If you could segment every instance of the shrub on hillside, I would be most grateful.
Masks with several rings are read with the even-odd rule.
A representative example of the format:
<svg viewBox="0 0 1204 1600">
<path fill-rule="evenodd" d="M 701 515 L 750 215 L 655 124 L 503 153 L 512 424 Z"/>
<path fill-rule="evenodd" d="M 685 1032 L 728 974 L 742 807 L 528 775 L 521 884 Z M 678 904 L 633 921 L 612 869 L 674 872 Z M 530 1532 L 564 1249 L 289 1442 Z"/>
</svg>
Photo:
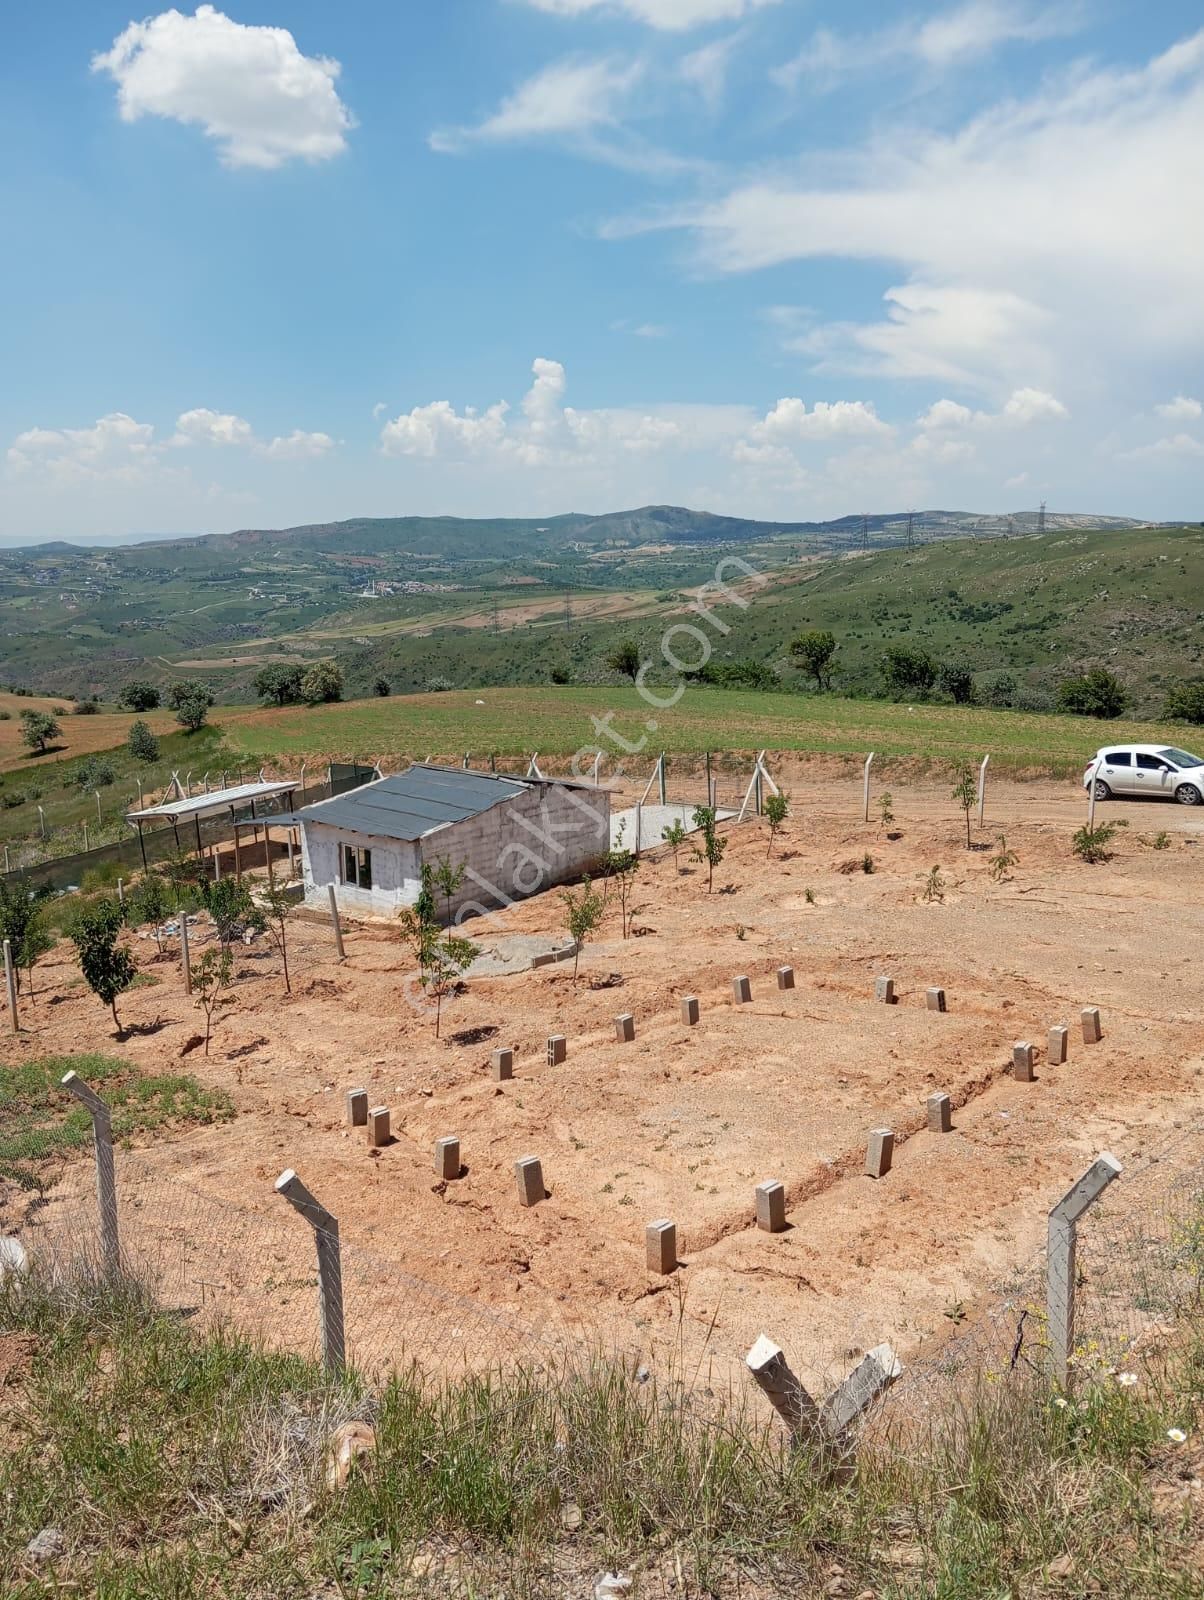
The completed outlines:
<svg viewBox="0 0 1204 1600">
<path fill-rule="evenodd" d="M 1164 709 L 1164 716 L 1169 719 L 1185 721 L 1194 724 L 1204 724 L 1204 680 L 1197 680 L 1176 685 L 1168 692 Z"/>
<path fill-rule="evenodd" d="M 122 687 L 118 699 L 118 705 L 121 709 L 137 712 L 142 712 L 158 708 L 161 702 L 160 690 L 151 683 L 141 680 L 131 680 Z"/>
<path fill-rule="evenodd" d="M 324 660 L 315 663 L 305 671 L 300 681 L 300 696 L 310 705 L 341 701 L 344 683 L 342 668 L 333 660 Z"/>
<path fill-rule="evenodd" d="M 1083 675 L 1063 682 L 1058 691 L 1058 709 L 1074 714 L 1105 719 L 1113 719 L 1120 716 L 1124 710 L 1128 699 L 1125 689 L 1113 673 L 1103 668 L 1095 668 Z"/>
<path fill-rule="evenodd" d="M 74 780 L 78 788 L 86 792 L 112 785 L 116 779 L 116 770 L 112 762 L 107 756 L 93 755 L 86 758 L 75 771 Z"/>
<path fill-rule="evenodd" d="M 127 748 L 130 755 L 136 759 L 148 763 L 153 763 L 159 759 L 159 742 L 145 721 L 137 720 L 130 727 L 127 738 Z"/>
</svg>

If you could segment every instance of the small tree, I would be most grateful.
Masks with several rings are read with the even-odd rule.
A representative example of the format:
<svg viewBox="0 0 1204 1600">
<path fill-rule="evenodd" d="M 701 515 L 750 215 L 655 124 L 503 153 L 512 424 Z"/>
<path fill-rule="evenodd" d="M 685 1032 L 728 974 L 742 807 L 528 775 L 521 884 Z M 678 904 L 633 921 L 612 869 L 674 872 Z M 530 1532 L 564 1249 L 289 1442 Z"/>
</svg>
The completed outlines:
<svg viewBox="0 0 1204 1600">
<path fill-rule="evenodd" d="M 700 806 L 693 812 L 693 819 L 696 827 L 701 830 L 703 837 L 702 849 L 695 847 L 694 854 L 697 859 L 706 861 L 708 868 L 708 893 L 712 890 L 714 869 L 721 864 L 728 842 L 727 837 L 718 833 L 715 809 L 708 806 Z"/>
<path fill-rule="evenodd" d="M 173 684 L 168 694 L 169 703 L 174 711 L 177 723 L 190 732 L 197 732 L 207 719 L 208 711 L 214 702 L 214 696 L 207 686 L 197 681 L 181 681 Z"/>
<path fill-rule="evenodd" d="M 639 859 L 624 844 L 625 825 L 621 824 L 616 845 L 607 851 L 602 860 L 607 882 L 617 885 L 620 903 L 622 938 L 628 938 L 628 901 L 635 874 L 639 867 Z"/>
<path fill-rule="evenodd" d="M 21 969 L 25 968 L 29 976 L 30 993 L 32 994 L 33 968 L 38 958 L 52 948 L 54 941 L 44 927 L 40 915 L 40 894 L 31 892 L 21 881 L 0 879 L 0 939 L 9 941 L 19 987 Z"/>
<path fill-rule="evenodd" d="M 831 687 L 830 663 L 836 648 L 836 638 L 830 631 L 816 629 L 805 632 L 791 642 L 790 653 L 797 666 L 814 677 L 817 689 L 827 689 Z"/>
<path fill-rule="evenodd" d="M 938 865 L 933 865 L 927 877 L 923 894 L 923 898 L 926 903 L 943 902 L 944 898 L 945 880 Z"/>
<path fill-rule="evenodd" d="M 232 956 L 230 950 L 224 947 L 216 949 L 210 946 L 192 969 L 192 984 L 197 1006 L 203 1009 L 205 1014 L 204 1054 L 208 1057 L 213 1015 L 224 989 L 229 985 L 232 971 Z"/>
<path fill-rule="evenodd" d="M 424 990 L 434 996 L 436 1001 L 436 1038 L 440 1037 L 442 1002 L 479 953 L 479 946 L 469 940 L 440 929 L 435 923 L 425 920 L 414 907 L 404 908 L 400 915 L 403 937 L 411 944 L 418 966 L 420 983 Z"/>
<path fill-rule="evenodd" d="M 957 705 L 967 705 L 972 702 L 974 693 L 973 673 L 965 662 L 957 660 L 948 660 L 941 663 L 937 672 L 937 679 L 939 686 Z"/>
<path fill-rule="evenodd" d="M 391 692 L 391 687 L 389 681 L 382 676 L 375 679 L 373 686 L 373 693 L 378 697 L 384 698 L 389 696 Z"/>
<path fill-rule="evenodd" d="M 900 695 L 923 694 L 932 688 L 936 677 L 936 669 L 929 655 L 920 649 L 900 645 L 888 648 L 881 659 L 881 670 L 889 693 Z"/>
<path fill-rule="evenodd" d="M 142 720 L 137 720 L 131 724 L 127 737 L 127 750 L 132 757 L 148 764 L 156 762 L 159 758 L 159 743 L 146 722 Z"/>
<path fill-rule="evenodd" d="M 20 713 L 22 742 L 35 754 L 45 754 L 49 741 L 61 735 L 61 726 L 54 716 L 49 713 L 33 710 L 25 710 Z"/>
<path fill-rule="evenodd" d="M 1185 721 L 1194 724 L 1204 724 L 1204 681 L 1197 680 L 1176 685 L 1168 691 L 1163 715 L 1168 719 Z"/>
<path fill-rule="evenodd" d="M 991 858 L 989 865 L 991 879 L 996 882 L 1009 881 L 1012 869 L 1019 863 L 1018 854 L 1008 846 L 1006 836 L 1001 834 L 998 838 L 998 853 Z"/>
<path fill-rule="evenodd" d="M 566 908 L 565 922 L 575 946 L 574 955 L 573 982 L 577 979 L 580 952 L 589 935 L 595 931 L 600 924 L 605 910 L 605 896 L 593 890 L 589 876 L 585 876 L 578 895 L 571 890 L 562 891 L 561 898 Z"/>
<path fill-rule="evenodd" d="M 680 848 L 686 839 L 687 835 L 682 821 L 678 818 L 662 830 L 662 840 L 670 845 L 673 851 L 675 866 L 675 870 L 680 874 L 679 853 Z"/>
<path fill-rule="evenodd" d="M 450 926 L 452 921 L 451 908 L 452 899 L 463 884 L 466 872 L 465 865 L 454 866 L 448 857 L 440 857 L 431 876 L 431 883 L 443 898 L 445 911 L 445 925 Z M 427 882 L 424 876 L 424 889 Z"/>
<path fill-rule="evenodd" d="M 116 1027 L 121 1032 L 121 1025 L 116 1008 L 116 999 L 131 986 L 136 975 L 136 968 L 130 952 L 116 943 L 122 923 L 122 912 L 117 900 L 102 896 L 91 904 L 81 907 L 70 926 L 70 936 L 76 947 L 84 980 L 101 1001 L 110 1007 Z"/>
<path fill-rule="evenodd" d="M 972 847 L 971 828 L 971 812 L 977 800 L 977 785 L 972 769 L 967 765 L 962 765 L 957 770 L 956 782 L 951 795 L 962 808 L 965 818 L 967 849 Z"/>
<path fill-rule="evenodd" d="M 311 705 L 341 701 L 344 684 L 344 676 L 341 667 L 332 658 L 315 663 L 306 670 L 300 680 L 300 693 L 305 702 Z"/>
<path fill-rule="evenodd" d="M 131 680 L 122 687 L 118 699 L 119 708 L 135 712 L 143 712 L 158 708 L 161 702 L 160 690 L 150 683 L 142 680 Z"/>
<path fill-rule="evenodd" d="M 880 829 L 891 826 L 895 820 L 893 809 L 893 797 L 888 790 L 882 794 L 879 801 Z"/>
<path fill-rule="evenodd" d="M 137 926 L 151 924 L 159 954 L 163 952 L 162 925 L 170 913 L 172 898 L 167 880 L 158 872 L 149 872 L 144 874 L 132 893 L 126 897 L 127 919 Z"/>
<path fill-rule="evenodd" d="M 253 679 L 253 686 L 260 699 L 281 706 L 299 701 L 302 697 L 301 684 L 304 668 L 298 664 L 286 664 L 276 663 L 261 669 Z"/>
<path fill-rule="evenodd" d="M 292 994 L 288 961 L 287 938 L 287 922 L 295 903 L 283 889 L 270 884 L 260 889 L 256 911 L 256 922 L 268 933 L 281 956 L 286 993 Z"/>
<path fill-rule="evenodd" d="M 228 950 L 242 927 L 255 924 L 255 907 L 248 888 L 236 879 L 224 878 L 218 882 L 202 884 L 202 893 L 205 905 L 214 924 L 223 950 Z"/>
<path fill-rule="evenodd" d="M 639 648 L 634 641 L 626 640 L 617 645 L 606 657 L 606 664 L 611 670 L 628 677 L 635 681 L 640 670 L 641 660 Z"/>
<path fill-rule="evenodd" d="M 764 813 L 769 825 L 770 835 L 767 856 L 771 854 L 777 836 L 789 814 L 789 797 L 784 793 L 771 793 L 764 801 Z"/>
<path fill-rule="evenodd" d="M 1104 719 L 1118 718 L 1124 710 L 1128 699 L 1126 691 L 1114 674 L 1103 668 L 1096 668 L 1083 675 L 1063 682 L 1058 691 L 1058 709 L 1075 714 Z"/>
</svg>

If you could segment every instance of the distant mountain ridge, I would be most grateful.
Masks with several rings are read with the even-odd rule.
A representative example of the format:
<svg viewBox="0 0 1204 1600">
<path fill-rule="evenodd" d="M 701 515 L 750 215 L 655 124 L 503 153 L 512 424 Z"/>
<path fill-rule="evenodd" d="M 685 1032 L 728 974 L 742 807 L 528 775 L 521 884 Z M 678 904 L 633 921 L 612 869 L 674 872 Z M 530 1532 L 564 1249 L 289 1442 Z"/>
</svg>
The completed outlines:
<svg viewBox="0 0 1204 1600">
<path fill-rule="evenodd" d="M 846 516 L 828 520 L 774 521 L 734 517 L 669 505 L 650 506 L 600 514 L 566 513 L 544 518 L 487 518 L 435 517 L 359 518 L 279 529 L 244 529 L 163 542 L 168 544 L 252 547 L 278 540 L 337 553 L 374 553 L 384 550 L 407 550 L 423 554 L 482 554 L 482 537 L 490 539 L 489 554 L 514 555 L 539 547 L 556 549 L 575 544 L 602 547 L 607 545 L 749 543 L 782 536 L 817 537 L 825 544 L 853 544 L 864 535 L 879 541 L 886 535 L 905 535 L 909 514 L 917 537 L 1001 536 L 1039 532 L 1040 512 L 1028 511 L 1000 515 L 934 509 Z M 1045 526 L 1048 531 L 1087 527 L 1119 530 L 1147 525 L 1136 518 L 1046 511 Z"/>
</svg>

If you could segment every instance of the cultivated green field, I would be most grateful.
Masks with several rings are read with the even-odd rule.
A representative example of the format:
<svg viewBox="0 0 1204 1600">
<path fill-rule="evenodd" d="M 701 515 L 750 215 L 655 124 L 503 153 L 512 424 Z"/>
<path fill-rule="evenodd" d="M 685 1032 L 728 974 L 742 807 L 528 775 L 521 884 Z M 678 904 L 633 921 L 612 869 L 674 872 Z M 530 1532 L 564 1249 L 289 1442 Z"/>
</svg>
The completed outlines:
<svg viewBox="0 0 1204 1600">
<path fill-rule="evenodd" d="M 771 749 L 862 756 L 872 750 L 882 757 L 928 759 L 940 763 L 980 758 L 989 751 L 996 767 L 1064 774 L 1076 772 L 1103 742 L 1126 740 L 1190 743 L 1194 732 L 1181 726 L 917 704 L 912 706 L 825 696 L 748 693 L 689 687 L 675 708 L 656 712 L 631 688 L 538 686 L 433 694 L 279 711 L 215 712 L 230 748 L 243 752 L 247 761 L 274 757 L 297 762 L 304 757 L 457 758 L 470 751 L 476 765 L 491 755 L 567 757 L 598 742 L 593 720 L 613 712 L 612 726 L 630 745 L 644 744 L 625 763 L 633 769 L 665 750 L 672 754 Z M 622 746 L 603 740 L 618 761 Z"/>
</svg>

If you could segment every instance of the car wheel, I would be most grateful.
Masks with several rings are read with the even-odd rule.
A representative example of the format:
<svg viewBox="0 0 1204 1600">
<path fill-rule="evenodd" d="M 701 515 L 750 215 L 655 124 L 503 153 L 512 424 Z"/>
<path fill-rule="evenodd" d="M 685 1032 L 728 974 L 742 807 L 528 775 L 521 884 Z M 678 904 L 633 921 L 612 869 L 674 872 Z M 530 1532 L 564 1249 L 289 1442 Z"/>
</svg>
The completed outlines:
<svg viewBox="0 0 1204 1600">
<path fill-rule="evenodd" d="M 1094 787 L 1094 796 L 1097 801 L 1106 801 L 1112 798 L 1112 792 L 1109 785 L 1101 779 L 1096 779 Z"/>
<path fill-rule="evenodd" d="M 1191 806 L 1201 805 L 1203 798 L 1199 789 L 1194 784 L 1182 784 L 1175 790 L 1175 798 L 1181 804 Z"/>
</svg>

